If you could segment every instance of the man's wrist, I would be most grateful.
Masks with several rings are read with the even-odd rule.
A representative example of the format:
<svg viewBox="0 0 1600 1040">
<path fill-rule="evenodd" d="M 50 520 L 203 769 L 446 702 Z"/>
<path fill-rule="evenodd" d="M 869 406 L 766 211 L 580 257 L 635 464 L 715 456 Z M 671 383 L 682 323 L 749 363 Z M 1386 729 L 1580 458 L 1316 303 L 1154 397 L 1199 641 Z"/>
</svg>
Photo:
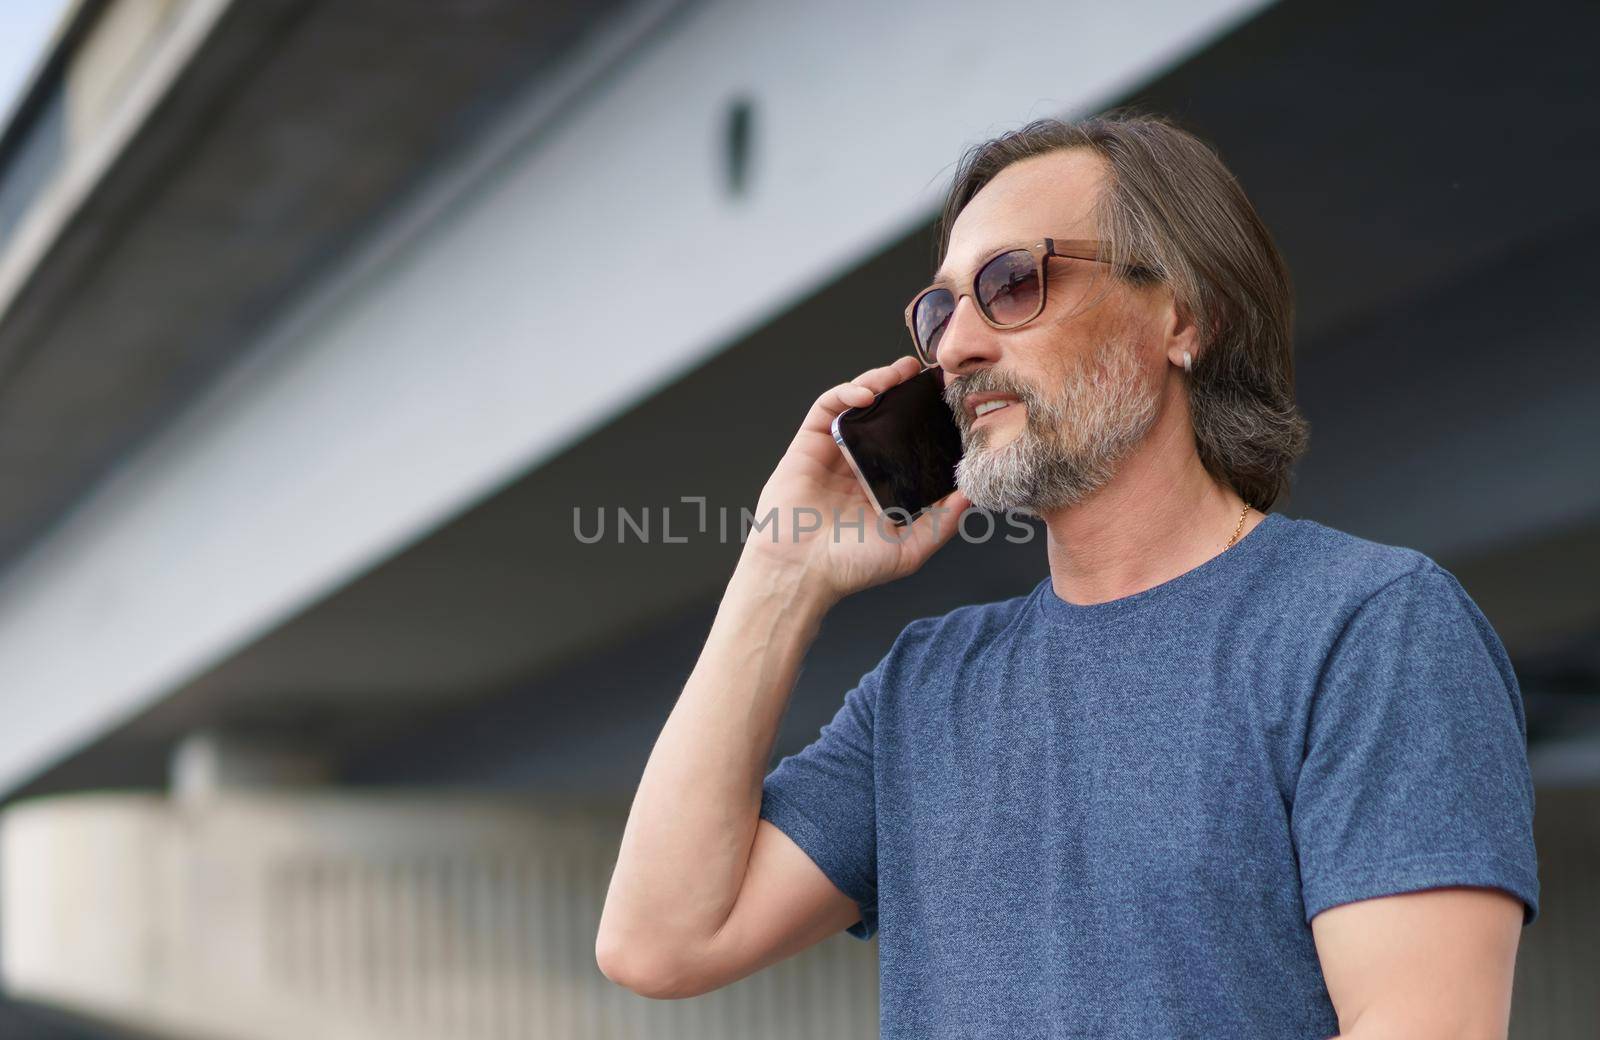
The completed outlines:
<svg viewBox="0 0 1600 1040">
<path fill-rule="evenodd" d="M 747 543 L 729 585 L 728 595 L 767 602 L 789 616 L 818 623 L 837 602 L 839 597 L 805 562 L 790 555 L 778 556 Z"/>
</svg>

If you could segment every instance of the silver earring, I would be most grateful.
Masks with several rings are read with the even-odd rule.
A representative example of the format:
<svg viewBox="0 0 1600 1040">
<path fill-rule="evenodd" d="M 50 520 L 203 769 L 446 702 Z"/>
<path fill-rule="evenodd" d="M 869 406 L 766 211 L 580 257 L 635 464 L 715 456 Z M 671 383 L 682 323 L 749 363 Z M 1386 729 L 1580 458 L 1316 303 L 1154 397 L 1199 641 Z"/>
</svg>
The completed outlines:
<svg viewBox="0 0 1600 1040">
<path fill-rule="evenodd" d="M 1183 367 L 1186 373 L 1192 373 L 1192 359 L 1189 351 L 1183 351 Z"/>
</svg>

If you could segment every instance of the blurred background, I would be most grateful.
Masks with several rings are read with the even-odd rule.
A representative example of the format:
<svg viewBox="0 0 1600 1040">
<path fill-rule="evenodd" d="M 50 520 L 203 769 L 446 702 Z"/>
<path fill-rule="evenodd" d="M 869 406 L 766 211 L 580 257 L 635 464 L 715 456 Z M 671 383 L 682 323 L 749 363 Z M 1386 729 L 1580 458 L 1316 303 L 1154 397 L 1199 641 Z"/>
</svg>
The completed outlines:
<svg viewBox="0 0 1600 1040">
<path fill-rule="evenodd" d="M 1521 937 L 1512 1037 L 1600 1037 L 1600 374 L 1592 309 L 1600 273 L 1600 5 L 1201 0 L 1039 4 L 997 18 L 975 3 L 566 0 L 6 0 L 0 14 L 0 1037 L 54 1038 L 835 1037 L 877 1035 L 876 947 L 844 935 L 705 998 L 655 1003 L 608 983 L 593 963 L 594 932 L 633 785 L 699 649 L 738 551 L 737 525 L 817 392 L 909 351 L 900 310 L 933 270 L 933 219 L 962 148 L 1039 116 L 1077 116 L 1133 100 L 1171 114 L 1218 146 L 1277 237 L 1298 283 L 1298 390 L 1313 433 L 1284 512 L 1427 553 L 1460 578 L 1508 646 L 1526 699 L 1542 889 L 1542 918 Z M 850 599 L 828 619 L 792 700 L 773 759 L 805 746 L 909 619 L 1028 591 L 1047 571 L 1041 541 L 952 543 L 911 579 Z"/>
</svg>

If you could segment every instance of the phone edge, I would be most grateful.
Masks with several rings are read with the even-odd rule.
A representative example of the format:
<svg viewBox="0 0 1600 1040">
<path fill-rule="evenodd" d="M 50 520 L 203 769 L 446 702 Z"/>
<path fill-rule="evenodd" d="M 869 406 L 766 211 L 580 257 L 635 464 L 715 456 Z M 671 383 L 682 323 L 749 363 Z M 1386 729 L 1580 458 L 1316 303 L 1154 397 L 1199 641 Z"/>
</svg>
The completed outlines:
<svg viewBox="0 0 1600 1040">
<path fill-rule="evenodd" d="M 887 515 L 878 500 L 839 430 L 839 422 L 845 413 L 854 409 L 847 409 L 834 417 L 830 425 L 832 436 L 855 476 L 861 488 L 878 516 L 888 520 L 898 526 L 906 526 L 910 521 L 903 523 Z"/>
</svg>

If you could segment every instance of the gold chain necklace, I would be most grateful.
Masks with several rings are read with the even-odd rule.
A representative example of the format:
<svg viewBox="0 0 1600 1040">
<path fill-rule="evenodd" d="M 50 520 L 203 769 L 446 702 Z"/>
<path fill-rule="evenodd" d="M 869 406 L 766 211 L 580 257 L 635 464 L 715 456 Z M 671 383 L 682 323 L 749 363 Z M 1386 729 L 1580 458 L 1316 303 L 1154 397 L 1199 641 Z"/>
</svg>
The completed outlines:
<svg viewBox="0 0 1600 1040">
<path fill-rule="evenodd" d="M 1240 517 L 1234 533 L 1225 547 L 1225 551 L 1233 546 L 1240 536 L 1245 519 L 1251 507 L 1247 503 Z"/>
</svg>

